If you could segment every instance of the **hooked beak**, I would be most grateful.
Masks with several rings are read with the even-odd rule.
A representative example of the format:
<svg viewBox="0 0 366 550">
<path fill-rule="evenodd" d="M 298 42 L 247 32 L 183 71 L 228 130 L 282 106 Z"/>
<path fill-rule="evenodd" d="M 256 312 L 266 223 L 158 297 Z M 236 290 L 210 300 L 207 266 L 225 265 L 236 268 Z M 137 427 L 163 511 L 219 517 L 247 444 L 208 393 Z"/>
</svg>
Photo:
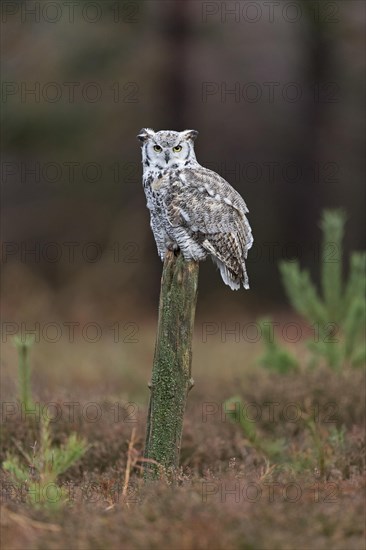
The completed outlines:
<svg viewBox="0 0 366 550">
<path fill-rule="evenodd" d="M 165 151 L 164 155 L 165 157 L 166 163 L 168 163 L 170 159 L 170 155 L 168 151 Z"/>
</svg>

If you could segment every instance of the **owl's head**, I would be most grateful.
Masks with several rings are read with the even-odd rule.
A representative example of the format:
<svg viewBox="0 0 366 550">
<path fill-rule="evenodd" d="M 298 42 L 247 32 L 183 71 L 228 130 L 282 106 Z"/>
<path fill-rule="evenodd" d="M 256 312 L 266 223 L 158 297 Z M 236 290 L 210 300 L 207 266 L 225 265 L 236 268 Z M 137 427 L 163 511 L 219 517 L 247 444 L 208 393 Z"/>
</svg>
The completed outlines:
<svg viewBox="0 0 366 550">
<path fill-rule="evenodd" d="M 199 133 L 195 130 L 185 130 L 181 132 L 163 130 L 156 132 L 148 128 L 143 128 L 137 136 L 142 143 L 142 151 L 144 167 L 151 169 L 163 170 L 169 168 L 182 168 L 197 163 L 194 151 L 193 143 Z"/>
</svg>

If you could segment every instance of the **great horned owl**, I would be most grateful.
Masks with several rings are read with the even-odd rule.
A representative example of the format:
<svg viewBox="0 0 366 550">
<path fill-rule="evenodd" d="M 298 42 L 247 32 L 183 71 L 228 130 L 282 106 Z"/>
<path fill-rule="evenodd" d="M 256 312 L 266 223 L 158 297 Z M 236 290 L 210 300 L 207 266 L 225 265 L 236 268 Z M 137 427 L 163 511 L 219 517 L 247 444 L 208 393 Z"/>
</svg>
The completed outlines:
<svg viewBox="0 0 366 550">
<path fill-rule="evenodd" d="M 241 282 L 245 289 L 249 288 L 245 260 L 253 242 L 252 232 L 246 216 L 248 210 L 242 197 L 221 176 L 199 164 L 196 159 L 193 143 L 198 134 L 196 130 L 174 131 L 155 131 L 144 127 L 137 136 L 142 143 L 143 183 L 151 218 L 151 226 L 156 242 L 159 255 L 163 261 L 168 249 L 180 249 L 185 259 L 200 261 L 210 256 L 219 268 L 223 281 L 234 290 L 239 289 Z"/>
</svg>

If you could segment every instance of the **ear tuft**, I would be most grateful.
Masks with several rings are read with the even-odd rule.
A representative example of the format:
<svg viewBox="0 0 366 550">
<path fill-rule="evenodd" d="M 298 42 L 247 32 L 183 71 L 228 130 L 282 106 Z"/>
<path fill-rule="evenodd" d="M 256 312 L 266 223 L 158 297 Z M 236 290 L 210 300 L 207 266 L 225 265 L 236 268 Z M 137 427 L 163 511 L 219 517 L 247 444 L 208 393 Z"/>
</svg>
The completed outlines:
<svg viewBox="0 0 366 550">
<path fill-rule="evenodd" d="M 191 139 L 193 142 L 197 137 L 199 132 L 195 130 L 191 129 L 181 132 L 183 138 L 186 139 Z"/>
<path fill-rule="evenodd" d="M 140 141 L 144 143 L 145 142 L 150 138 L 153 137 L 154 133 L 155 133 L 152 129 L 148 128 L 143 128 L 141 130 L 137 136 L 137 137 Z"/>
</svg>

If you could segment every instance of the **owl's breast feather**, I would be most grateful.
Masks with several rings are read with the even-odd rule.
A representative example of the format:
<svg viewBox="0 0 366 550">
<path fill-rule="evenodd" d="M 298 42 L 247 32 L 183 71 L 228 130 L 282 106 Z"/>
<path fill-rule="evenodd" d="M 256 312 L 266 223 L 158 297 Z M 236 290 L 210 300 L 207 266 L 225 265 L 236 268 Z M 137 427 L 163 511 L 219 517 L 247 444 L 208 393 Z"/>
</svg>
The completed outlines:
<svg viewBox="0 0 366 550">
<path fill-rule="evenodd" d="M 161 190 L 162 187 L 168 184 L 169 184 L 169 176 L 162 176 L 162 177 L 154 179 L 151 184 L 151 189 L 156 192 L 157 191 Z"/>
</svg>

